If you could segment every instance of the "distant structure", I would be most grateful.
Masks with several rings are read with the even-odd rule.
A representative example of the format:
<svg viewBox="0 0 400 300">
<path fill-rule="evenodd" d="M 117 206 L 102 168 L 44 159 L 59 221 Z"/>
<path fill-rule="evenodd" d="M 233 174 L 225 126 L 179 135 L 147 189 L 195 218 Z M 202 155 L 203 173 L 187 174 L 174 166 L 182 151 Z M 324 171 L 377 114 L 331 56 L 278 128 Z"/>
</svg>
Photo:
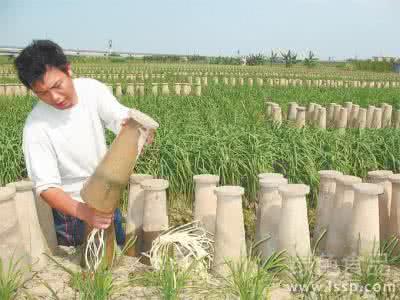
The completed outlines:
<svg viewBox="0 0 400 300">
<path fill-rule="evenodd" d="M 111 43 L 111 51 L 109 47 L 107 50 L 97 50 L 75 49 L 62 49 L 66 55 L 75 56 L 109 56 L 112 51 L 112 42 L 110 39 Z M 138 57 L 138 58 L 146 56 L 174 56 L 183 57 L 183 55 L 173 54 L 148 53 L 144 52 L 135 52 L 117 51 L 113 51 L 112 53 L 117 56 L 124 57 Z M 12 56 L 16 57 L 22 51 L 23 47 L 7 46 L 0 46 L 0 55 Z M 110 44 L 107 45 L 110 46 Z"/>
<path fill-rule="evenodd" d="M 112 51 L 112 42 L 111 38 L 108 42 L 108 55 L 111 55 Z"/>
<path fill-rule="evenodd" d="M 394 72 L 399 73 L 400 75 L 400 62 L 396 63 L 394 65 Z"/>
</svg>

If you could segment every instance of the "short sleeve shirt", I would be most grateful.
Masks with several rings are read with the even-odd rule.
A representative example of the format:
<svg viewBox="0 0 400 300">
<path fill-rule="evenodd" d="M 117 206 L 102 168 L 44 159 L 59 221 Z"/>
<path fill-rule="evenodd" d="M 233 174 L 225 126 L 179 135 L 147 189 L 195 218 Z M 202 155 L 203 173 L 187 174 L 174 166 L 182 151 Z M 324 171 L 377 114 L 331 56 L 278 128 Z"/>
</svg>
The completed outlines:
<svg viewBox="0 0 400 300">
<path fill-rule="evenodd" d="M 60 187 L 74 199 L 82 202 L 79 192 L 87 178 L 92 175 L 95 169 L 107 151 L 104 128 L 108 128 L 117 135 L 121 127 L 122 120 L 128 116 L 129 108 L 122 105 L 113 95 L 106 85 L 94 79 L 86 78 L 77 78 L 72 80 L 78 96 L 78 102 L 72 108 L 61 110 L 53 107 L 41 101 L 36 104 L 26 120 L 23 132 L 23 149 L 25 161 L 29 178 L 33 181 L 36 195 L 51 187 Z"/>
</svg>

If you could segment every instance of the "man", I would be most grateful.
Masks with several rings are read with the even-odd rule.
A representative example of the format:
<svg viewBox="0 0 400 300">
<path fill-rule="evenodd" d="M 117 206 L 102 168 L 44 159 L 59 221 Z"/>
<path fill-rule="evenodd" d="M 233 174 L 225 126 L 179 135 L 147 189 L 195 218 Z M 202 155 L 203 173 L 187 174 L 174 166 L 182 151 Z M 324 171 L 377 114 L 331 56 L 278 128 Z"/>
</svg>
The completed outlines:
<svg viewBox="0 0 400 300">
<path fill-rule="evenodd" d="M 121 223 L 121 213 L 118 208 L 114 214 L 108 214 L 95 210 L 83 202 L 79 194 L 84 182 L 94 171 L 107 151 L 104 126 L 117 134 L 124 124 L 129 108 L 121 105 L 104 84 L 96 80 L 88 78 L 72 78 L 71 66 L 61 48 L 53 42 L 48 40 L 41 40 L 33 42 L 21 52 L 14 62 L 20 81 L 40 99 L 30 113 L 26 120 L 23 132 L 23 149 L 28 175 L 33 182 L 36 196 L 40 197 L 52 207 L 58 244 L 69 246 L 75 246 L 83 243 L 84 235 L 84 222 L 96 228 L 105 229 L 109 227 L 114 218 L 116 233 L 116 238 L 119 245 L 123 244 L 125 238 Z M 154 131 L 148 138 L 147 143 L 152 143 Z"/>
</svg>

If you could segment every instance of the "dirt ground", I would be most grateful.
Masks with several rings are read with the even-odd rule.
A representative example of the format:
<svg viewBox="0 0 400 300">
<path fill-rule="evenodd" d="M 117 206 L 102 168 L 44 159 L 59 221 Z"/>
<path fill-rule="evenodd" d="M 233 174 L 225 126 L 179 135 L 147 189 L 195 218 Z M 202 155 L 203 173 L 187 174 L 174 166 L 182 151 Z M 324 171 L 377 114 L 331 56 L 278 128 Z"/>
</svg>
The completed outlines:
<svg viewBox="0 0 400 300">
<path fill-rule="evenodd" d="M 70 274 L 50 259 L 45 269 L 33 274 L 31 279 L 26 282 L 17 299 L 59 299 L 66 300 L 79 299 L 78 294 L 70 287 Z M 133 272 L 139 272 L 147 267 L 140 263 L 137 258 L 127 256 L 123 256 L 117 265 L 113 268 L 112 272 L 114 283 L 116 290 L 112 297 L 113 300 L 136 299 L 162 299 L 156 295 L 154 288 L 144 287 L 134 287 L 127 284 L 129 274 Z M 81 249 L 72 247 L 59 247 L 53 258 L 63 266 L 71 270 L 76 271 L 80 270 Z M 274 288 L 270 295 L 272 300 L 277 300 L 292 299 L 292 297 L 286 289 L 280 288 Z"/>
<path fill-rule="evenodd" d="M 76 292 L 70 287 L 70 275 L 53 261 L 49 260 L 46 268 L 36 273 L 34 273 L 32 279 L 27 281 L 21 294 L 21 299 L 28 299 L 31 297 L 34 299 L 57 299 L 49 288 L 45 286 L 44 282 L 53 290 L 59 299 L 71 300 L 77 297 Z M 146 267 L 135 258 L 127 256 L 123 256 L 119 262 L 112 271 L 114 283 L 116 287 L 116 292 L 112 298 L 120 300 L 125 299 L 159 299 L 156 297 L 152 297 L 154 290 L 150 288 L 132 287 L 127 285 L 129 273 L 145 268 Z M 53 258 L 63 266 L 74 271 L 80 271 L 81 249 L 72 247 L 59 247 Z"/>
</svg>

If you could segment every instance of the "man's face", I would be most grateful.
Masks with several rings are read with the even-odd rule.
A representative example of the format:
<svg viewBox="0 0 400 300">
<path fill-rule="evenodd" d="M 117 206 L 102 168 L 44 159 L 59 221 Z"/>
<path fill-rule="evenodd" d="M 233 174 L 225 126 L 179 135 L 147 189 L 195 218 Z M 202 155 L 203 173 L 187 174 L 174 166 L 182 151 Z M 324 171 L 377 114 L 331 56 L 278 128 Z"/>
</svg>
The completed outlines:
<svg viewBox="0 0 400 300">
<path fill-rule="evenodd" d="M 69 65 L 67 65 L 67 74 L 60 70 L 54 67 L 47 67 L 47 70 L 43 77 L 43 80 L 39 80 L 35 81 L 32 85 L 32 89 L 34 93 L 38 96 L 38 98 L 49 105 L 61 110 L 70 108 L 77 103 L 77 95 L 75 89 L 73 85 L 72 77 L 72 73 Z"/>
</svg>

